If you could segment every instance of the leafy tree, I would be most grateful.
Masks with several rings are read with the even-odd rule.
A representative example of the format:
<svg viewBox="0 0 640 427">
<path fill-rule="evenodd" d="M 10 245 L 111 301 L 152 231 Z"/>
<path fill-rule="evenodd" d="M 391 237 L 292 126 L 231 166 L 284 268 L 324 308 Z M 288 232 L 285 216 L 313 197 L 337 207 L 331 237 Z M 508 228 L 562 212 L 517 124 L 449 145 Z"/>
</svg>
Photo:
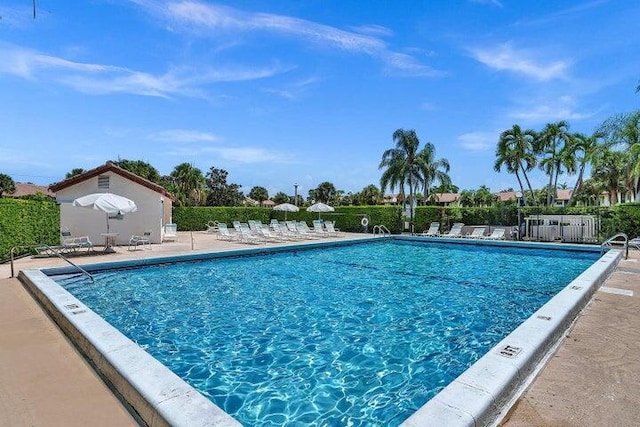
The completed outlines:
<svg viewBox="0 0 640 427">
<path fill-rule="evenodd" d="M 276 204 L 289 203 L 290 201 L 290 197 L 283 192 L 279 192 L 274 195 L 272 199 Z"/>
<path fill-rule="evenodd" d="M 474 191 L 470 190 L 463 190 L 460 194 L 460 196 L 458 201 L 461 207 L 471 207 L 475 205 L 475 196 Z"/>
<path fill-rule="evenodd" d="M 244 197 L 240 190 L 241 186 L 237 184 L 228 184 L 227 181 L 228 172 L 222 169 L 211 167 L 209 172 L 206 175 L 206 184 L 209 190 L 207 198 L 207 205 L 214 206 L 239 206 L 242 204 Z"/>
<path fill-rule="evenodd" d="M 405 185 L 407 185 L 409 190 L 409 221 L 412 233 L 414 230 L 414 209 L 415 199 L 414 195 L 418 185 L 422 182 L 423 178 L 422 172 L 425 166 L 423 157 L 419 155 L 419 148 L 420 142 L 417 135 L 414 130 L 397 129 L 393 134 L 393 140 L 395 143 L 395 147 L 387 150 L 383 153 L 381 161 L 379 165 L 379 169 L 385 169 L 381 177 L 380 185 L 383 193 L 388 186 L 392 190 L 398 188 L 402 197 L 403 210 L 406 209 Z"/>
<path fill-rule="evenodd" d="M 85 172 L 85 169 L 81 168 L 73 168 L 70 172 L 66 173 L 65 178 L 66 179 L 70 178 L 74 176 L 79 175 Z"/>
<path fill-rule="evenodd" d="M 435 186 L 431 189 L 431 193 L 457 193 L 460 191 L 458 186 L 455 185 L 451 183 L 447 184 L 442 184 Z"/>
<path fill-rule="evenodd" d="M 8 175 L 4 174 L 0 174 L 0 197 L 2 197 L 4 193 L 9 194 L 10 194 L 14 193 L 16 189 L 14 180 Z"/>
<path fill-rule="evenodd" d="M 426 143 L 424 148 L 418 153 L 420 173 L 421 172 L 420 180 L 423 188 L 424 200 L 428 199 L 432 188 L 435 182 L 437 182 L 441 185 L 448 186 L 451 184 L 451 180 L 448 174 L 450 167 L 448 160 L 443 158 L 436 160 L 435 157 L 435 146 L 430 143 Z"/>
<path fill-rule="evenodd" d="M 148 163 L 141 160 L 134 160 L 119 159 L 116 161 L 112 161 L 112 163 L 121 168 L 133 173 L 154 183 L 159 183 L 161 178 L 160 174 L 157 169 Z"/>
<path fill-rule="evenodd" d="M 269 199 L 268 192 L 266 188 L 259 186 L 254 186 L 250 191 L 248 195 L 248 197 L 257 201 L 261 203 L 268 199 Z"/>
<path fill-rule="evenodd" d="M 381 203 L 383 195 L 381 191 L 374 184 L 370 184 L 362 189 L 357 198 L 359 204 L 364 205 L 377 205 Z"/>
<path fill-rule="evenodd" d="M 562 172 L 563 166 L 568 170 L 572 170 L 573 161 L 573 157 L 567 154 L 567 148 L 571 146 L 571 135 L 569 132 L 569 124 L 565 121 L 560 121 L 556 123 L 550 123 L 537 135 L 535 151 L 542 156 L 538 163 L 541 170 L 545 171 L 549 178 L 547 189 L 546 205 L 551 207 L 557 192 L 557 185 L 558 177 Z"/>
<path fill-rule="evenodd" d="M 206 183 L 205 178 L 201 170 L 188 163 L 182 163 L 174 167 L 174 169 L 170 174 L 170 178 L 175 187 L 175 195 L 179 206 L 195 206 L 200 205 L 206 202 Z"/>
<path fill-rule="evenodd" d="M 568 202 L 568 206 L 572 206 L 577 200 L 582 188 L 585 170 L 588 165 L 592 164 L 594 159 L 605 147 L 601 144 L 602 140 L 602 134 L 599 132 L 595 132 L 590 136 L 580 133 L 574 134 L 572 138 L 572 149 L 570 151 L 574 156 L 577 163 L 578 176 L 575 185 Z"/>
<path fill-rule="evenodd" d="M 497 200 L 497 196 L 491 192 L 487 186 L 481 185 L 479 189 L 475 191 L 474 198 L 474 205 L 480 207 L 485 207 L 492 206 Z"/>
<path fill-rule="evenodd" d="M 606 139 L 609 146 L 620 146 L 630 154 L 627 159 L 627 167 L 626 190 L 636 195 L 640 192 L 640 111 L 635 111 L 631 113 L 616 115 L 606 120 L 599 129 Z"/>
<path fill-rule="evenodd" d="M 322 182 L 317 188 L 309 191 L 310 198 L 317 202 L 328 203 L 332 203 L 337 201 L 338 192 L 333 184 L 329 182 Z"/>
<path fill-rule="evenodd" d="M 534 153 L 534 144 L 536 140 L 536 132 L 530 129 L 523 131 L 519 125 L 513 125 L 513 127 L 501 133 L 496 152 L 496 160 L 494 164 L 494 170 L 499 173 L 504 165 L 508 173 L 512 173 L 516 176 L 521 192 L 525 194 L 522 178 L 526 181 L 531 199 L 535 198 L 527 172 L 532 171 L 536 164 L 536 159 Z"/>
<path fill-rule="evenodd" d="M 616 204 L 618 200 L 618 193 L 624 190 L 624 182 L 627 171 L 626 165 L 628 160 L 629 153 L 609 150 L 605 150 L 594 159 L 592 174 L 593 180 L 604 190 L 609 192 L 609 199 L 610 205 Z"/>
</svg>

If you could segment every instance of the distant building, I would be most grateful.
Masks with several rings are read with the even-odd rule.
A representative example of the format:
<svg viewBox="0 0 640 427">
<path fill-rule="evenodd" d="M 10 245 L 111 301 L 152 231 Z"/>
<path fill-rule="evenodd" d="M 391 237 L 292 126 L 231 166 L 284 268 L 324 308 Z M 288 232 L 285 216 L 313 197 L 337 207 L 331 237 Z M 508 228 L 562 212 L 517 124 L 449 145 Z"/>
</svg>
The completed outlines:
<svg viewBox="0 0 640 427">
<path fill-rule="evenodd" d="M 47 186 L 38 185 L 30 183 L 23 183 L 15 182 L 15 192 L 10 194 L 6 193 L 3 193 L 3 197 L 17 198 L 21 197 L 34 195 L 41 194 L 50 198 L 53 199 L 55 198 L 55 193 L 51 191 Z"/>
<path fill-rule="evenodd" d="M 52 185 L 48 188 L 56 194 L 56 201 L 60 203 L 61 229 L 67 229 L 75 235 L 87 235 L 94 244 L 98 244 L 105 239 L 102 233 L 106 231 L 106 214 L 99 211 L 72 206 L 73 200 L 94 193 L 111 193 L 125 197 L 135 202 L 138 211 L 115 218 L 110 223 L 110 232 L 119 233 L 116 240 L 117 244 L 127 244 L 132 235 L 141 235 L 145 231 L 151 231 L 150 239 L 152 243 L 161 243 L 164 236 L 165 225 L 171 222 L 173 196 L 161 186 L 117 166 L 110 162 Z"/>
</svg>

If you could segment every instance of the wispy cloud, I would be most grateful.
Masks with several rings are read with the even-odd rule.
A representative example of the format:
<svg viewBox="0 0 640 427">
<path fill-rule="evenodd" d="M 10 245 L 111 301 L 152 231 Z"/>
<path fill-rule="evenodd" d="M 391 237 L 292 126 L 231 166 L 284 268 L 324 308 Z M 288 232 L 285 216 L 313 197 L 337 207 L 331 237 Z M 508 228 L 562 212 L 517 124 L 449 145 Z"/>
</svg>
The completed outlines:
<svg viewBox="0 0 640 427">
<path fill-rule="evenodd" d="M 311 87 L 322 79 L 315 77 L 308 77 L 308 78 L 296 81 L 296 82 L 287 85 L 283 88 L 276 88 L 270 87 L 262 89 L 264 92 L 273 94 L 286 99 L 298 99 Z"/>
<path fill-rule="evenodd" d="M 274 14 L 245 12 L 231 7 L 186 0 L 163 3 L 145 0 L 131 0 L 132 2 L 161 17 L 173 30 L 193 32 L 205 37 L 218 35 L 222 32 L 230 34 L 237 34 L 253 32 L 261 32 L 289 38 L 298 41 L 305 41 L 318 47 L 368 55 L 384 62 L 388 69 L 411 76 L 433 76 L 439 73 L 431 67 L 419 63 L 411 56 L 393 51 L 386 42 L 376 36 L 391 34 L 384 27 L 374 26 L 358 27 L 358 32 L 344 30 L 315 22 L 294 17 Z"/>
<path fill-rule="evenodd" d="M 491 150 L 495 147 L 496 141 L 496 134 L 487 132 L 469 132 L 461 135 L 457 138 L 460 144 L 465 150 L 478 152 Z"/>
<path fill-rule="evenodd" d="M 162 74 L 154 74 L 111 65 L 76 62 L 11 45 L 0 44 L 0 55 L 3 59 L 0 63 L 0 74 L 9 74 L 27 79 L 58 82 L 83 93 L 94 94 L 127 93 L 147 96 L 168 97 L 176 96 L 205 97 L 203 87 L 210 83 L 263 79 L 289 70 L 278 65 L 260 68 L 249 68 L 235 67 L 211 69 L 174 68 Z"/>
<path fill-rule="evenodd" d="M 485 4 L 502 8 L 503 6 L 503 4 L 498 0 L 470 0 L 471 3 L 484 4 Z"/>
<path fill-rule="evenodd" d="M 571 63 L 564 60 L 541 60 L 537 58 L 540 54 L 524 49 L 515 49 L 510 42 L 496 46 L 470 49 L 471 56 L 475 59 L 491 68 L 501 71 L 507 71 L 533 78 L 540 81 L 544 81 L 566 77 L 566 73 Z"/>
<path fill-rule="evenodd" d="M 590 113 L 580 112 L 576 110 L 576 102 L 571 96 L 562 96 L 553 100 L 545 99 L 540 99 L 532 101 L 530 107 L 522 107 L 508 114 L 511 118 L 522 121 L 528 124 L 542 124 L 562 120 L 581 120 L 592 116 L 596 113 Z"/>
<path fill-rule="evenodd" d="M 179 129 L 172 129 L 154 133 L 148 136 L 148 139 L 165 142 L 189 143 L 194 142 L 215 142 L 220 140 L 220 138 L 212 133 L 193 130 Z"/>
<path fill-rule="evenodd" d="M 560 10 L 553 13 L 537 17 L 533 19 L 517 21 L 515 25 L 535 25 L 546 24 L 561 19 L 566 20 L 573 15 L 598 7 L 603 4 L 611 2 L 609 0 L 596 0 L 579 4 L 570 8 Z"/>
</svg>

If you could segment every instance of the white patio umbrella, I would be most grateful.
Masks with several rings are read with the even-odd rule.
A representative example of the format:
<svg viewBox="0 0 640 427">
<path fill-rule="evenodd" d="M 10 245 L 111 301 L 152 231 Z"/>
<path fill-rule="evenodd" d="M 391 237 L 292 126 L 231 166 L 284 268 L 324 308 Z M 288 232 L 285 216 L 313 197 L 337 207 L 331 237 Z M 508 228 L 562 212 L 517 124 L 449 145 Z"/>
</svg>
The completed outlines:
<svg viewBox="0 0 640 427">
<path fill-rule="evenodd" d="M 292 204 L 288 203 L 283 203 L 277 205 L 273 207 L 274 210 L 283 211 L 285 212 L 285 222 L 287 217 L 287 212 L 298 212 L 300 209 L 296 206 Z"/>
<path fill-rule="evenodd" d="M 109 233 L 109 215 L 123 215 L 127 213 L 135 212 L 137 209 L 135 202 L 127 198 L 111 193 L 94 193 L 78 198 L 73 201 L 73 206 L 77 206 L 105 212 L 107 225 L 107 233 Z"/>
<path fill-rule="evenodd" d="M 306 209 L 309 212 L 317 212 L 319 215 L 319 219 L 322 212 L 332 212 L 336 210 L 333 207 L 323 203 L 321 201 L 310 206 Z"/>
</svg>

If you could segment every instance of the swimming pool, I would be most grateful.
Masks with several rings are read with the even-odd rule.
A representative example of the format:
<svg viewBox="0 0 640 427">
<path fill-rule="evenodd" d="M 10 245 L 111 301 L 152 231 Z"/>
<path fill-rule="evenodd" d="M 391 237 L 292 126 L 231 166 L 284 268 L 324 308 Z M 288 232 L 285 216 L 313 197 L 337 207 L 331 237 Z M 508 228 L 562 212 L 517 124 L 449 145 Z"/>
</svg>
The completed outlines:
<svg viewBox="0 0 640 427">
<path fill-rule="evenodd" d="M 353 425 L 399 424 L 443 388 L 597 259 L 597 254 L 585 252 L 535 251 L 516 248 L 431 244 L 402 240 L 380 242 L 210 261 L 156 266 L 143 269 L 99 272 L 95 285 L 76 279 L 60 280 L 73 294 L 245 425 L 280 425 L 288 423 Z"/>
</svg>

